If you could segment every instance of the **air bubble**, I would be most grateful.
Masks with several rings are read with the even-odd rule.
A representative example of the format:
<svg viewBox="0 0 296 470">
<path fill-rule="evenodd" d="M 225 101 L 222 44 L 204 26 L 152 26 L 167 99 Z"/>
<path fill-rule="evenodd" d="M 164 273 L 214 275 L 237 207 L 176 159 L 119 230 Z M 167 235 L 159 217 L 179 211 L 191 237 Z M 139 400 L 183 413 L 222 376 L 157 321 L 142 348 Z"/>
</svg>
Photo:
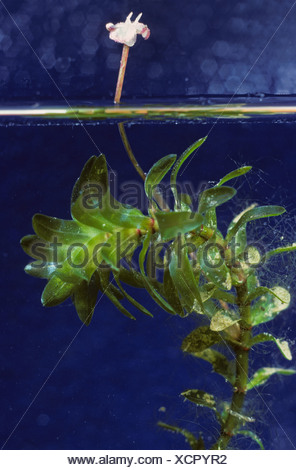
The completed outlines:
<svg viewBox="0 0 296 470">
<path fill-rule="evenodd" d="M 56 68 L 57 72 L 63 73 L 67 72 L 71 64 L 71 59 L 68 57 L 59 57 L 56 61 L 55 66 L 55 70 Z"/>
<path fill-rule="evenodd" d="M 54 53 L 50 52 L 46 52 L 48 53 L 43 54 L 40 59 L 42 63 L 42 64 L 46 69 L 50 69 L 54 67 L 56 60 Z"/>
<path fill-rule="evenodd" d="M 163 68 L 161 64 L 157 62 L 154 62 L 149 66 L 147 74 L 150 79 L 154 79 L 160 77 L 163 73 Z"/>
<path fill-rule="evenodd" d="M 106 65 L 109 70 L 117 70 L 119 69 L 120 59 L 120 54 L 114 53 L 112 53 L 107 56 Z"/>
<path fill-rule="evenodd" d="M 200 67 L 203 73 L 209 76 L 213 76 L 215 73 L 218 67 L 217 63 L 215 59 L 207 59 L 203 61 Z"/>
<path fill-rule="evenodd" d="M 89 39 L 84 42 L 82 46 L 82 52 L 87 55 L 95 55 L 99 47 L 98 42 L 95 40 Z"/>
<path fill-rule="evenodd" d="M 38 426 L 47 426 L 49 423 L 50 419 L 48 415 L 46 414 L 41 414 L 37 417 L 36 421 Z"/>
<path fill-rule="evenodd" d="M 228 42 L 224 41 L 216 41 L 213 46 L 212 48 L 214 55 L 218 57 L 223 58 L 227 57 L 229 54 L 229 46 Z"/>
</svg>

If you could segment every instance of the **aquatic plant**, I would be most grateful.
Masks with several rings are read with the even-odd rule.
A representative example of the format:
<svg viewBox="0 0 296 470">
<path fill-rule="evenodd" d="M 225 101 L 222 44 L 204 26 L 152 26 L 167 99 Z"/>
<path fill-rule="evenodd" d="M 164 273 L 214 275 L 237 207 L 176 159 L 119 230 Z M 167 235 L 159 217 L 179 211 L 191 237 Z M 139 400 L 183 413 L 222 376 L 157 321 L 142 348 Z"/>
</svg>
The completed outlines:
<svg viewBox="0 0 296 470">
<path fill-rule="evenodd" d="M 290 294 L 284 287 L 277 285 L 267 287 L 259 285 L 259 274 L 262 264 L 277 254 L 296 250 L 294 245 L 276 248 L 262 255 L 254 244 L 248 245 L 247 228 L 249 223 L 261 218 L 279 216 L 285 212 L 284 207 L 271 205 L 247 207 L 232 220 L 224 236 L 219 229 L 216 208 L 236 196 L 236 190 L 227 183 L 251 171 L 251 166 L 241 167 L 224 176 L 218 183 L 200 192 L 198 196 L 198 208 L 194 209 L 189 194 L 180 193 L 177 181 L 178 173 L 183 163 L 206 141 L 205 137 L 192 144 L 178 159 L 176 155 L 166 156 L 154 164 L 145 178 L 144 188 L 149 204 L 148 214 L 144 214 L 137 208 L 119 203 L 110 192 L 105 155 L 90 157 L 73 189 L 71 201 L 72 220 L 63 220 L 38 214 L 33 217 L 34 235 L 27 235 L 20 241 L 24 251 L 34 259 L 24 269 L 29 275 L 48 279 L 41 298 L 43 306 L 55 306 L 71 298 L 81 321 L 88 326 L 93 316 L 99 290 L 108 297 L 118 310 L 131 319 L 135 318 L 121 302 L 124 298 L 143 313 L 152 316 L 146 307 L 128 293 L 128 286 L 144 289 L 163 311 L 184 318 L 195 316 L 203 321 L 182 342 L 182 351 L 211 364 L 214 372 L 224 377 L 232 392 L 232 398 L 226 402 L 205 391 L 189 388 L 181 393 L 182 397 L 198 406 L 210 409 L 220 424 L 220 432 L 212 449 L 224 449 L 228 447 L 233 436 L 240 435 L 253 439 L 263 449 L 261 439 L 252 431 L 251 424 L 253 420 L 248 414 L 245 398 L 248 391 L 264 384 L 274 374 L 291 375 L 296 371 L 272 366 L 260 368 L 249 378 L 249 361 L 253 346 L 268 342 L 273 342 L 288 361 L 292 358 L 288 343 L 266 332 L 256 333 L 256 327 L 270 321 L 290 305 Z M 160 427 L 183 435 L 193 449 L 205 449 L 205 442 L 202 435 L 196 436 L 188 430 L 160 421 Z M 158 186 L 169 173 L 175 208 L 169 209 L 159 195 Z"/>
</svg>

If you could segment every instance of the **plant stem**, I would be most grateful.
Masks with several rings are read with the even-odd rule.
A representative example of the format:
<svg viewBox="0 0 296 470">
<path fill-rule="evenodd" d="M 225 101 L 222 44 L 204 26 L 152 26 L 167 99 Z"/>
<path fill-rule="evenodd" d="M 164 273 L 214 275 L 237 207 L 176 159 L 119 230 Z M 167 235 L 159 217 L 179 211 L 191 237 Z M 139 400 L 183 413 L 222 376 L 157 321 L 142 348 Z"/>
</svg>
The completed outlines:
<svg viewBox="0 0 296 470">
<path fill-rule="evenodd" d="M 235 353 L 236 365 L 236 376 L 233 391 L 233 395 L 232 400 L 228 414 L 221 428 L 220 435 L 218 439 L 211 449 L 226 449 L 229 442 L 234 434 L 237 427 L 240 423 L 240 418 L 236 415 L 241 412 L 244 402 L 247 389 L 249 360 L 249 349 L 247 346 L 250 342 L 252 336 L 250 314 L 250 304 L 246 304 L 246 300 L 248 292 L 247 289 L 247 282 L 236 288 L 239 309 L 241 318 L 240 322 L 241 334 L 239 340 L 239 344 L 233 348 Z"/>
<path fill-rule="evenodd" d="M 118 124 L 118 127 L 123 144 L 130 159 L 134 167 L 144 182 L 147 176 L 139 164 L 135 157 L 129 142 L 125 131 L 124 125 L 123 121 Z"/>
<path fill-rule="evenodd" d="M 120 66 L 117 83 L 114 101 L 115 104 L 119 104 L 120 102 L 125 73 L 128 58 L 129 50 L 129 46 L 128 46 L 124 44 L 123 47 L 121 59 Z"/>
<path fill-rule="evenodd" d="M 123 144 L 131 162 L 138 173 L 143 180 L 144 182 L 147 176 L 139 164 L 135 157 L 129 142 L 125 131 L 124 124 L 123 122 L 122 122 L 118 124 L 118 127 Z M 169 211 L 169 207 L 164 200 L 161 194 L 158 192 L 157 187 L 154 191 L 153 196 L 156 201 L 161 209 L 165 211 Z"/>
</svg>

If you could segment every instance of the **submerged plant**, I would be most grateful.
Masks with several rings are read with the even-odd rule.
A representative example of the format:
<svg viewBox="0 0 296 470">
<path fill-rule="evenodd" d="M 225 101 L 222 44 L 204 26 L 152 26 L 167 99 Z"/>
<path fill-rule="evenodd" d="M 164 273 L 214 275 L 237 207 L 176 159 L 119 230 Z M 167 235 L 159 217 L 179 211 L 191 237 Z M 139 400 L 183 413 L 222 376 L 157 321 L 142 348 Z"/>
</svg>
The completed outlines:
<svg viewBox="0 0 296 470">
<path fill-rule="evenodd" d="M 119 203 L 110 192 L 105 155 L 88 159 L 74 187 L 71 202 L 72 220 L 63 220 L 38 214 L 33 217 L 33 227 L 35 234 L 24 237 L 21 242 L 23 248 L 34 260 L 24 268 L 28 274 L 48 280 L 41 299 L 44 306 L 56 306 L 71 297 L 81 321 L 88 326 L 94 313 L 99 290 L 106 295 L 123 314 L 130 318 L 135 318 L 121 303 L 124 298 L 143 313 L 152 316 L 145 306 L 131 296 L 125 285 L 145 289 L 161 309 L 185 319 L 190 315 L 203 319 L 203 324 L 195 329 L 183 340 L 182 350 L 200 360 L 208 361 L 216 373 L 223 376 L 232 390 L 232 398 L 226 404 L 204 390 L 189 389 L 182 391 L 181 396 L 199 407 L 206 407 L 213 411 L 220 425 L 220 432 L 212 449 L 226 449 L 234 435 L 240 435 L 253 439 L 263 448 L 262 442 L 251 428 L 252 419 L 248 414 L 245 398 L 248 391 L 263 384 L 274 374 L 291 375 L 295 370 L 272 367 L 260 368 L 249 378 L 249 357 L 252 346 L 273 341 L 287 360 L 292 358 L 288 343 L 268 333 L 255 334 L 257 326 L 270 321 L 290 305 L 290 294 L 285 288 L 277 285 L 267 287 L 259 285 L 258 275 L 261 264 L 279 253 L 295 250 L 295 246 L 280 247 L 261 255 L 254 245 L 249 245 L 247 239 L 247 223 L 262 218 L 282 215 L 286 210 L 279 206 L 252 206 L 244 210 L 234 218 L 224 237 L 219 228 L 215 209 L 235 196 L 236 191 L 228 182 L 247 173 L 252 167 L 246 166 L 237 169 L 223 177 L 217 184 L 201 192 L 198 197 L 198 209 L 194 211 L 189 194 L 180 193 L 177 183 L 178 172 L 187 158 L 205 142 L 205 137 L 194 143 L 178 159 L 176 155 L 166 156 L 153 165 L 146 177 L 144 186 L 149 204 L 148 215 L 143 214 L 139 209 Z M 161 421 L 159 425 L 167 430 L 183 434 L 192 449 L 205 449 L 203 437 Z M 168 172 L 175 205 L 172 210 L 160 202 L 157 188 Z M 232 354 L 221 353 L 222 346 Z"/>
</svg>

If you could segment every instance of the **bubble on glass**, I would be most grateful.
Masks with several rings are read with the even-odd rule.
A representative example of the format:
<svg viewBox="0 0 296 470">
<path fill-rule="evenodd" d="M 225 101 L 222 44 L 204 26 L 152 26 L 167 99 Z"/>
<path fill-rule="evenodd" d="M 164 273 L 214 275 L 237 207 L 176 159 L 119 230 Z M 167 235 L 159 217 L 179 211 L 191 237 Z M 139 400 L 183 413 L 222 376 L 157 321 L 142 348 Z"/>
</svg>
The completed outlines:
<svg viewBox="0 0 296 470">
<path fill-rule="evenodd" d="M 162 65 L 158 62 L 153 62 L 149 65 L 148 69 L 147 74 L 150 79 L 154 79 L 160 77 L 163 73 L 163 69 Z"/>
<path fill-rule="evenodd" d="M 15 73 L 14 78 L 14 82 L 16 86 L 22 89 L 27 88 L 31 83 L 31 77 L 29 72 L 25 70 L 19 70 Z"/>
<path fill-rule="evenodd" d="M 255 36 L 258 36 L 262 35 L 262 24 L 260 24 L 260 22 L 256 20 L 249 20 L 247 28 L 249 33 Z M 271 32 L 273 32 L 272 30 Z"/>
<path fill-rule="evenodd" d="M 91 76 L 95 75 L 96 69 L 96 63 L 95 65 L 94 61 L 85 61 L 83 62 L 82 63 L 80 69 L 81 74 L 87 76 Z"/>
<path fill-rule="evenodd" d="M 47 36 L 42 39 L 40 47 L 40 50 L 44 52 L 50 52 L 54 50 L 56 46 L 56 40 L 54 37 L 50 36 Z"/>
<path fill-rule="evenodd" d="M 270 88 L 271 84 L 270 81 L 270 77 L 266 74 L 260 72 L 252 71 L 251 71 L 249 77 L 248 75 L 249 80 L 252 84 L 252 88 L 253 92 L 267 92 Z M 294 73 L 294 78 L 295 76 L 295 71 Z M 295 82 L 295 77 L 294 80 Z"/>
<path fill-rule="evenodd" d="M 150 42 L 148 41 L 144 43 L 142 48 L 141 49 L 141 53 L 142 57 L 145 57 L 145 59 L 151 59 L 154 55 L 156 51 L 155 52 L 155 48 L 152 42 Z M 114 41 L 110 41 L 108 42 L 112 42 Z"/>
<path fill-rule="evenodd" d="M 254 88 L 253 83 L 246 79 L 241 84 L 238 91 L 239 94 L 245 94 L 254 92 Z"/>
<path fill-rule="evenodd" d="M 8 67 L 4 66 L 0 66 L 0 85 L 3 85 L 8 82 L 10 75 L 10 73 Z"/>
<path fill-rule="evenodd" d="M 24 28 L 25 27 L 30 23 L 31 19 L 29 15 L 23 13 L 17 12 L 14 16 L 14 20 L 20 29 Z"/>
<path fill-rule="evenodd" d="M 79 0 L 63 0 L 63 3 L 65 7 L 66 8 L 70 10 L 71 9 L 73 9 L 78 6 Z"/>
<path fill-rule="evenodd" d="M 286 94 L 291 93 L 291 90 L 295 90 L 295 80 L 296 68 L 295 64 L 291 61 L 286 61 L 278 67 L 275 79 L 274 88 L 274 93 L 281 93 Z"/>
<path fill-rule="evenodd" d="M 92 23 L 98 27 L 98 25 L 100 25 L 105 17 L 105 16 L 99 8 L 95 7 L 93 9 L 87 13 L 86 17 L 87 21 L 89 24 Z"/>
<path fill-rule="evenodd" d="M 225 92 L 225 88 L 222 82 L 215 79 L 214 79 L 210 82 L 207 93 L 208 92 L 210 94 L 222 94 Z"/>
<path fill-rule="evenodd" d="M 47 52 L 46 52 L 40 57 L 42 64 L 45 68 L 50 70 L 51 69 L 54 67 L 56 60 L 55 54 L 53 52 L 49 51 Z"/>
<path fill-rule="evenodd" d="M 0 51 L 1 49 L 4 53 L 11 47 L 12 43 L 12 39 L 7 35 L 3 35 L 0 42 Z"/>
<path fill-rule="evenodd" d="M 97 41 L 95 40 L 89 39 L 85 41 L 84 42 L 82 45 L 82 52 L 86 55 L 95 55 L 99 47 L 99 45 Z"/>
<path fill-rule="evenodd" d="M 249 67 L 245 64 L 241 62 L 237 62 L 239 63 L 226 63 L 221 65 L 218 72 L 219 75 L 223 80 L 228 78 L 230 76 L 236 76 L 240 77 L 241 81 L 245 77 L 249 70 Z"/>
<path fill-rule="evenodd" d="M 89 23 L 83 28 L 82 33 L 82 37 L 85 39 L 94 39 L 97 37 L 99 30 L 98 25 L 97 25 L 94 23 Z"/>
<path fill-rule="evenodd" d="M 226 79 L 224 83 L 226 91 L 229 92 L 234 93 L 232 92 L 236 92 L 240 91 L 238 89 L 241 84 L 241 80 L 242 81 L 239 77 L 235 75 L 231 75 Z"/>
<path fill-rule="evenodd" d="M 45 414 L 41 413 L 43 414 L 39 414 L 36 420 L 38 426 L 46 426 L 48 425 L 50 421 L 50 417 L 46 414 Z"/>
<path fill-rule="evenodd" d="M 199 17 L 205 18 L 208 19 L 213 15 L 213 10 L 210 5 L 206 4 L 202 4 L 195 9 L 195 14 Z"/>
<path fill-rule="evenodd" d="M 82 11 L 75 11 L 74 12 L 70 14 L 68 19 L 70 26 L 74 27 L 79 27 L 83 25 L 85 21 L 85 17 Z"/>
<path fill-rule="evenodd" d="M 245 13 L 246 8 L 247 10 L 248 4 L 243 2 L 239 2 L 234 5 L 233 12 L 236 13 L 240 14 L 241 13 Z"/>
<path fill-rule="evenodd" d="M 71 64 L 71 59 L 68 57 L 58 57 L 55 63 L 55 67 L 56 71 L 60 73 L 64 73 L 67 72 Z"/>
<path fill-rule="evenodd" d="M 198 94 L 198 88 L 195 86 L 188 86 L 190 87 L 186 88 L 186 95 L 194 95 Z"/>
<path fill-rule="evenodd" d="M 203 73 L 209 76 L 213 76 L 215 73 L 218 67 L 217 63 L 215 59 L 205 59 L 201 64 L 201 66 L 200 67 Z"/>
<path fill-rule="evenodd" d="M 193 35 L 198 36 L 202 35 L 206 29 L 206 22 L 201 19 L 195 19 L 191 21 L 188 28 L 188 33 Z"/>
<path fill-rule="evenodd" d="M 165 44 L 165 46 L 169 42 L 171 37 L 171 33 L 169 29 L 162 26 L 157 32 L 157 42 L 160 44 Z"/>
<path fill-rule="evenodd" d="M 109 53 L 106 60 L 106 67 L 110 70 L 117 70 L 119 69 L 120 59 L 120 54 L 116 53 Z"/>
<path fill-rule="evenodd" d="M 226 79 L 228 77 L 232 74 L 233 74 L 234 69 L 234 65 L 230 63 L 226 63 L 228 64 L 223 64 L 219 69 L 218 73 L 219 75 L 222 79 Z"/>
<path fill-rule="evenodd" d="M 228 42 L 220 40 L 218 41 L 216 41 L 212 47 L 213 52 L 215 56 L 222 58 L 224 58 L 228 56 L 229 54 L 229 46 Z"/>
<path fill-rule="evenodd" d="M 229 30 L 235 33 L 243 33 L 247 31 L 248 21 L 247 21 L 240 17 L 231 17 L 229 21 Z"/>
</svg>

